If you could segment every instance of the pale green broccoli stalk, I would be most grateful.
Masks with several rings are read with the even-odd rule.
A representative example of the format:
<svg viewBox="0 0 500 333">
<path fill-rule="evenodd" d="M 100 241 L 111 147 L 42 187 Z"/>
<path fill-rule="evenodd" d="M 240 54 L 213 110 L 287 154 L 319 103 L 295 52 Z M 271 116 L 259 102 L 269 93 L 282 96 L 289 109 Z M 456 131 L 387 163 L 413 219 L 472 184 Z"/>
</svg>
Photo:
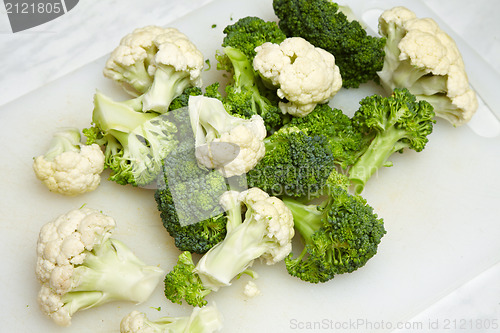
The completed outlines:
<svg viewBox="0 0 500 333">
<path fill-rule="evenodd" d="M 222 328 L 223 324 L 222 316 L 215 304 L 201 308 L 194 308 L 190 316 L 178 317 L 163 317 L 156 320 L 149 320 L 145 314 L 138 311 L 133 311 L 123 318 L 120 325 L 120 333 L 173 333 L 178 332 L 201 333 L 210 333 L 218 331 Z"/>
</svg>

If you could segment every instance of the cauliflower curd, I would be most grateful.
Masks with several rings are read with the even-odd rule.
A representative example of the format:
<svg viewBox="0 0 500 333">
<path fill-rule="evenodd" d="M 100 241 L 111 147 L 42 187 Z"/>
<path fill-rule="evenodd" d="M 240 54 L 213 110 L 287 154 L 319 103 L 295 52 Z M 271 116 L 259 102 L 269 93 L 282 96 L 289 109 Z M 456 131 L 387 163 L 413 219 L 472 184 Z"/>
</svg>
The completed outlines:
<svg viewBox="0 0 500 333">
<path fill-rule="evenodd" d="M 332 54 L 320 48 L 315 47 L 303 38 L 299 37 L 291 37 L 278 44 L 267 42 L 256 48 L 256 55 L 253 61 L 253 67 L 262 77 L 265 83 L 277 88 L 277 94 L 282 100 L 286 98 L 287 102 L 280 102 L 279 106 L 282 112 L 295 116 L 302 117 L 310 113 L 317 104 L 327 103 L 342 87 L 342 80 L 339 69 L 335 64 L 335 59 Z"/>
</svg>

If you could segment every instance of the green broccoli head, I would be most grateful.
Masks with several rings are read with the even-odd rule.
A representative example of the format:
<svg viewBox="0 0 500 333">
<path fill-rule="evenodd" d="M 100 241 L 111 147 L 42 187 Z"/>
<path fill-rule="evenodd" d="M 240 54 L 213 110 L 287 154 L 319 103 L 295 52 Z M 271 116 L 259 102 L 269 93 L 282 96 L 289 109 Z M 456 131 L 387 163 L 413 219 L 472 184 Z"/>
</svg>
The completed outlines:
<svg viewBox="0 0 500 333">
<path fill-rule="evenodd" d="M 312 112 L 303 118 L 297 117 L 292 118 L 287 126 L 293 126 L 298 128 L 305 133 L 312 136 L 317 135 L 325 136 L 330 144 L 330 148 L 335 163 L 343 169 L 347 169 L 350 166 L 355 163 L 360 154 L 366 147 L 367 141 L 363 133 L 354 126 L 351 119 L 340 110 L 331 108 L 328 104 L 318 104 Z"/>
<path fill-rule="evenodd" d="M 379 243 L 386 232 L 383 223 L 383 219 L 379 218 L 373 210 L 361 196 L 351 195 L 344 189 L 340 187 L 331 187 L 327 197 L 319 204 L 308 205 L 292 198 L 284 198 L 283 201 L 292 212 L 294 219 L 294 226 L 304 240 L 304 249 L 295 259 L 291 253 L 285 261 L 289 274 L 307 282 L 316 283 L 329 281 L 339 274 L 350 273 L 364 266 L 377 252 Z"/>
<path fill-rule="evenodd" d="M 321 135 L 308 135 L 296 127 L 289 126 L 274 133 L 265 140 L 266 152 L 263 159 L 247 174 L 249 187 L 258 187 L 273 195 L 306 196 L 310 197 L 315 195 L 324 185 L 334 167 L 333 158 L 327 138 Z"/>
<path fill-rule="evenodd" d="M 350 21 L 344 13 L 340 11 L 337 4 L 328 0 L 309 1 L 305 0 L 273 0 L 274 13 L 278 16 L 280 29 L 289 37 L 302 37 L 314 45 L 332 53 L 335 57 L 336 64 L 339 68 L 343 83 L 343 87 L 350 88 L 356 88 L 361 84 L 371 80 L 378 80 L 377 72 L 383 68 L 385 39 L 369 36 L 364 28 L 355 20 Z"/>
<path fill-rule="evenodd" d="M 280 44 L 287 36 L 281 31 L 276 22 L 266 21 L 257 17 L 249 16 L 240 19 L 232 25 L 227 25 L 223 31 L 226 35 L 223 40 L 222 46 L 225 47 L 230 46 L 238 49 L 241 51 L 251 60 L 256 56 L 255 48 L 266 42 L 268 42 Z"/>
<path fill-rule="evenodd" d="M 164 283 L 165 287 L 164 292 L 167 298 L 174 303 L 181 304 L 183 300 L 191 305 L 201 307 L 207 304 L 205 297 L 212 292 L 211 290 L 205 287 L 199 276 L 195 271 L 195 265 L 193 261 L 191 253 L 188 251 L 184 251 L 179 255 L 177 263 L 169 273 L 165 276 Z"/>
<path fill-rule="evenodd" d="M 220 172 L 199 165 L 196 155 L 195 141 L 187 110 L 185 108 L 174 111 L 175 118 L 170 118 L 178 129 L 179 145 L 164 159 L 163 176 L 163 184 L 159 186 L 155 194 L 157 205 L 165 228 L 173 238 L 177 247 L 181 250 L 196 253 L 204 253 L 224 238 L 226 233 L 226 220 L 217 198 L 229 189 L 227 182 Z"/>
<path fill-rule="evenodd" d="M 368 180 L 380 167 L 393 165 L 388 160 L 391 155 L 396 152 L 402 152 L 406 149 L 411 149 L 419 152 L 424 149 L 428 141 L 428 136 L 432 133 L 435 113 L 431 104 L 426 101 L 418 101 L 405 87 L 404 89 L 394 89 L 392 96 L 386 97 L 375 95 L 369 96 L 360 101 L 360 107 L 353 117 L 353 124 L 370 139 L 369 145 L 349 171 L 349 177 L 356 187 L 356 192 L 360 193 Z"/>
</svg>

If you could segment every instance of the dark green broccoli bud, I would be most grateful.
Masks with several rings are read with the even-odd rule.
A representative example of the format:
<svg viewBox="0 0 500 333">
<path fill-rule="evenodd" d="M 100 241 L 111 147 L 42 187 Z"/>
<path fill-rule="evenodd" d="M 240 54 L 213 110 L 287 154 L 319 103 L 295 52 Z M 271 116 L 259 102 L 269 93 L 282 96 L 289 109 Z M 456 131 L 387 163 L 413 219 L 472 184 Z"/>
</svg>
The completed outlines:
<svg viewBox="0 0 500 333">
<path fill-rule="evenodd" d="M 188 105 L 188 101 L 190 96 L 198 96 L 203 94 L 202 89 L 198 87 L 189 87 L 184 90 L 182 94 L 173 99 L 169 106 L 169 111 L 179 109 L 183 107 L 187 107 Z"/>
<path fill-rule="evenodd" d="M 186 251 L 179 255 L 177 263 L 171 271 L 166 276 L 164 280 L 165 288 L 165 296 L 174 303 L 182 304 L 183 299 L 190 305 L 201 307 L 207 304 L 207 302 L 204 298 L 213 291 L 204 286 L 199 275 L 195 273 L 195 265 L 190 252 Z"/>
<path fill-rule="evenodd" d="M 285 195 L 298 197 L 305 196 L 309 197 L 314 196 L 324 185 L 334 167 L 334 161 L 329 142 L 325 136 L 317 135 L 310 136 L 295 127 L 287 127 L 281 129 L 265 139 L 266 154 L 259 162 L 247 175 L 249 187 L 258 187 L 272 195 Z"/>
<path fill-rule="evenodd" d="M 225 47 L 230 46 L 238 49 L 244 53 L 251 61 L 256 56 L 255 48 L 266 42 L 280 44 L 287 36 L 281 31 L 276 22 L 266 21 L 257 17 L 248 16 L 240 19 L 232 25 L 227 25 L 223 31 L 226 35 L 223 40 L 222 46 Z"/>
<path fill-rule="evenodd" d="M 330 145 L 330 149 L 336 164 L 345 170 L 355 162 L 367 146 L 367 141 L 363 133 L 358 130 L 352 123 L 352 120 L 340 110 L 331 108 L 328 104 L 318 104 L 312 112 L 304 117 L 296 117 L 292 118 L 287 126 L 292 126 L 298 128 L 303 132 L 311 136 L 321 135 L 326 137 Z"/>
<path fill-rule="evenodd" d="M 209 169 L 199 165 L 195 153 L 195 141 L 191 126 L 188 112 L 185 107 L 168 113 L 172 114 L 171 121 L 178 127 L 177 137 L 180 144 L 164 159 L 163 176 L 164 183 L 156 190 L 155 197 L 162 221 L 164 226 L 174 240 L 176 247 L 183 251 L 189 251 L 193 253 L 204 253 L 224 239 L 226 232 L 226 219 L 223 214 L 223 210 L 218 201 L 218 197 L 227 191 L 228 186 L 225 178 L 217 171 Z"/>
<path fill-rule="evenodd" d="M 218 202 L 218 196 L 227 190 L 225 180 L 219 172 L 202 168 L 191 158 L 185 158 L 186 153 L 181 153 L 178 159 L 174 152 L 167 160 L 165 168 L 174 168 L 165 172 L 165 185 L 158 189 L 155 194 L 155 198 L 163 225 L 174 240 L 176 246 L 179 250 L 202 254 L 224 239 L 226 232 L 226 219 Z M 176 160 L 176 163 L 168 163 L 168 160 Z M 169 183 L 168 179 L 175 179 Z"/>
<path fill-rule="evenodd" d="M 349 171 L 349 177 L 355 187 L 355 192 L 360 193 L 371 176 L 382 166 L 392 166 L 392 162 L 388 161 L 391 155 L 396 152 L 402 153 L 405 149 L 411 149 L 419 152 L 424 149 L 428 141 L 428 135 L 432 134 L 435 114 L 431 104 L 425 101 L 419 101 L 406 89 L 395 89 L 390 97 L 383 97 L 379 95 L 374 95 L 364 98 L 360 103 L 360 107 L 353 117 L 353 123 L 361 132 L 365 133 L 366 137 L 371 139 L 369 145 Z"/>
<path fill-rule="evenodd" d="M 302 0 L 273 0 L 274 11 L 279 20 L 279 28 L 289 37 L 302 37 L 314 45 L 332 53 L 335 57 L 335 63 L 339 67 L 344 87 L 349 88 L 356 88 L 361 84 L 371 80 L 378 81 L 377 71 L 383 68 L 385 39 L 368 35 L 366 31 L 357 20 L 350 21 L 337 4 L 328 0 L 318 0 L 314 1 Z"/>
<path fill-rule="evenodd" d="M 339 274 L 350 273 L 364 266 L 377 252 L 379 243 L 386 232 L 383 223 L 383 219 L 379 218 L 373 210 L 361 196 L 351 195 L 344 189 L 340 187 L 331 187 L 327 196 L 321 203 L 308 205 L 292 198 L 284 198 L 283 202 L 292 212 L 294 219 L 294 226 L 304 240 L 304 250 L 295 259 L 291 253 L 285 260 L 287 270 L 289 274 L 307 282 L 316 283 L 329 281 Z"/>
<path fill-rule="evenodd" d="M 220 84 L 217 82 L 210 85 L 205 88 L 205 92 L 203 95 L 207 97 L 214 98 L 221 100 L 222 100 L 222 96 L 220 92 L 219 93 Z"/>
</svg>

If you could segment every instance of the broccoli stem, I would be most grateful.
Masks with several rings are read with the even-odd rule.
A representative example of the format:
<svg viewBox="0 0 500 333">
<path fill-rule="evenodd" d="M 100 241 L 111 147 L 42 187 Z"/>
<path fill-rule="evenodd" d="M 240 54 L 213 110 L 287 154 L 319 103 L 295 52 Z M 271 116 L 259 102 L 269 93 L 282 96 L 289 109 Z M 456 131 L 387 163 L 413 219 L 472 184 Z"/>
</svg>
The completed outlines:
<svg viewBox="0 0 500 333">
<path fill-rule="evenodd" d="M 392 166 L 392 164 L 388 162 L 388 158 L 394 153 L 408 147 L 408 144 L 402 141 L 402 140 L 408 132 L 403 129 L 399 129 L 395 127 L 391 127 L 386 130 L 376 135 L 364 153 L 349 170 L 349 178 L 354 186 L 354 191 L 358 194 L 362 192 L 367 181 L 377 170 L 383 166 Z"/>
<path fill-rule="evenodd" d="M 173 99 L 181 95 L 185 89 L 192 85 L 190 79 L 189 72 L 185 71 L 179 71 L 171 66 L 164 65 L 158 67 L 155 72 L 153 82 L 149 90 L 144 93 L 143 98 L 143 111 L 154 111 L 160 113 L 164 113 L 168 112 L 171 103 Z"/>
<path fill-rule="evenodd" d="M 131 301 L 139 303 L 146 300 L 157 285 L 163 273 L 159 267 L 147 266 L 139 259 L 121 242 L 113 239 L 109 239 L 100 245 L 94 248 L 92 252 L 88 253 L 82 265 L 76 267 L 74 274 L 75 287 L 63 297 L 63 302 L 70 313 L 74 313 L 79 310 L 96 306 L 112 301 L 121 300 Z"/>
<path fill-rule="evenodd" d="M 314 233 L 319 230 L 322 224 L 323 212 L 319 210 L 317 205 L 306 205 L 300 202 L 285 196 L 282 200 L 287 207 L 291 210 L 293 216 L 294 222 L 294 227 L 300 234 L 303 238 L 306 243 L 311 242 L 311 238 Z"/>
<path fill-rule="evenodd" d="M 225 47 L 224 52 L 228 57 L 232 63 L 234 75 L 235 87 L 238 87 L 241 91 L 241 87 L 245 87 L 260 95 L 255 84 L 256 74 L 253 68 L 251 63 L 245 54 L 238 49 L 233 47 Z"/>
</svg>

